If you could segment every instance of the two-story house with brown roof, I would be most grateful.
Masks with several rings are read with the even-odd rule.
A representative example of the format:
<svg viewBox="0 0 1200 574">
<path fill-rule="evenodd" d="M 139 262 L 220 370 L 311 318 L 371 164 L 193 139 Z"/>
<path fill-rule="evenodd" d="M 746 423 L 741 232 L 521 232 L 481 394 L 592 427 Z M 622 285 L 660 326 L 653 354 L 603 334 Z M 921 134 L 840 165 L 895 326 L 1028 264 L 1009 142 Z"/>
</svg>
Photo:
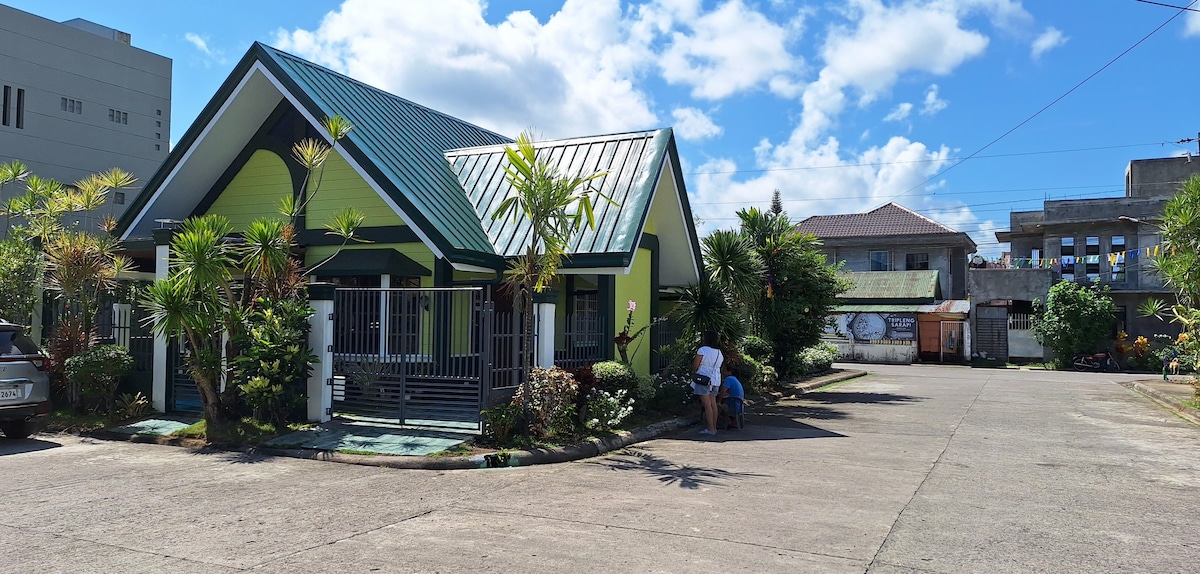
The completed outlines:
<svg viewBox="0 0 1200 574">
<path fill-rule="evenodd" d="M 895 203 L 889 203 L 865 213 L 814 216 L 801 221 L 797 226 L 798 230 L 815 235 L 823 244 L 823 248 L 830 262 L 845 261 L 845 270 L 856 272 L 885 271 L 919 271 L 932 270 L 938 272 L 940 291 L 948 299 L 965 299 L 967 291 L 967 268 L 968 256 L 976 252 L 977 246 L 968 234 L 953 229 Z"/>
</svg>

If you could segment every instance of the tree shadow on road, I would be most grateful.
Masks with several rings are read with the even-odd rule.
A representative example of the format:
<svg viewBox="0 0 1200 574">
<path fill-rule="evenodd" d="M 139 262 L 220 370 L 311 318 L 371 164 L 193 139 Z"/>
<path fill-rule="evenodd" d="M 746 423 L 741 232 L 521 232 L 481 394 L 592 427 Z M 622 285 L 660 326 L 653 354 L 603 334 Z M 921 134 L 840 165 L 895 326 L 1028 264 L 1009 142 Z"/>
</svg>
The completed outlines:
<svg viewBox="0 0 1200 574">
<path fill-rule="evenodd" d="M 257 464 L 271 461 L 277 458 L 273 456 L 248 452 L 222 450 L 218 448 L 202 448 L 188 451 L 195 456 L 207 456 L 225 462 L 233 464 Z"/>
<path fill-rule="evenodd" d="M 900 404 L 925 400 L 924 396 L 920 397 L 887 393 L 859 392 L 831 391 L 806 393 L 796 399 L 802 401 L 810 401 L 828 404 Z"/>
<path fill-rule="evenodd" d="M 680 465 L 663 458 L 636 448 L 628 448 L 601 460 L 589 461 L 585 463 L 603 466 L 616 471 L 631 471 L 649 474 L 665 485 L 677 485 L 681 488 L 696 489 L 706 486 L 723 486 L 730 481 L 769 476 L 764 474 L 730 472 L 718 468 L 688 465 Z"/>
</svg>

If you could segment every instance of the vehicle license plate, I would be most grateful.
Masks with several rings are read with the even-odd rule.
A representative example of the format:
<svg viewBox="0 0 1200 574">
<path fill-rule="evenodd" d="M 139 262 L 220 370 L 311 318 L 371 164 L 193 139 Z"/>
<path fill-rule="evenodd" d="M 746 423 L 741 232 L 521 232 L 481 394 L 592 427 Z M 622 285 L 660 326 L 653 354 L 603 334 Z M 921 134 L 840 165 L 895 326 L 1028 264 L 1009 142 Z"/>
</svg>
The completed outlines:
<svg viewBox="0 0 1200 574">
<path fill-rule="evenodd" d="M 23 395 L 21 387 L 14 387 L 0 388 L 0 400 L 21 399 Z"/>
</svg>

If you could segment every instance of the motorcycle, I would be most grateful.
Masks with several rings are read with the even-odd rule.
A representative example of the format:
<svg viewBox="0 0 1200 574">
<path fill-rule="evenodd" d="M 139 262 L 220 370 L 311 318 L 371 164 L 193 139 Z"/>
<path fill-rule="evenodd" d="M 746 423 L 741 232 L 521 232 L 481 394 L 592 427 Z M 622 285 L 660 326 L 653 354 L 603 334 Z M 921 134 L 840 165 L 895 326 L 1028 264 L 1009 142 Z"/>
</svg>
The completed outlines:
<svg viewBox="0 0 1200 574">
<path fill-rule="evenodd" d="M 1072 360 L 1072 365 L 1075 371 L 1116 372 L 1120 371 L 1120 366 L 1110 352 L 1108 350 L 1098 353 L 1077 353 Z"/>
</svg>

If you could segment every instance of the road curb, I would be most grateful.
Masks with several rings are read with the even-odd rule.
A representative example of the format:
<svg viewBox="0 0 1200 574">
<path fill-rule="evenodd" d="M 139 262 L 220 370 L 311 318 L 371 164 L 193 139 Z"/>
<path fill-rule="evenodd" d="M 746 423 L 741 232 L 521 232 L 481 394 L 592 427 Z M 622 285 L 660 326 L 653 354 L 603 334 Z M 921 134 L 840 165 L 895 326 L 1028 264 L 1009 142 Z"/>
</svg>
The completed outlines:
<svg viewBox="0 0 1200 574">
<path fill-rule="evenodd" d="M 201 450 L 231 452 L 400 469 L 423 470 L 461 470 L 527 466 L 567 462 L 589 458 L 680 430 L 697 425 L 695 417 L 679 417 L 627 431 L 619 431 L 609 436 L 553 448 L 507 451 L 462 457 L 397 456 L 384 454 L 368 455 L 299 448 L 245 447 L 230 447 L 214 446 L 201 439 L 139 434 L 131 435 L 102 430 L 90 432 L 86 436 L 106 440 L 155 444 Z M 864 376 L 866 371 L 845 369 L 789 385 L 793 396 L 810 392 L 828 385 Z"/>
<path fill-rule="evenodd" d="M 164 445 L 200 450 L 235 452 L 257 455 L 282 457 L 400 469 L 427 470 L 458 470 L 526 466 L 574 461 L 592 457 L 633 444 L 696 425 L 695 417 L 679 417 L 627 431 L 619 431 L 609 436 L 554 448 L 507 451 L 463 457 L 440 457 L 379 455 L 366 455 L 307 449 L 261 447 L 224 447 L 212 445 L 201 439 L 139 434 L 132 435 L 101 430 L 85 433 L 84 436 L 105 440 Z"/>
<path fill-rule="evenodd" d="M 789 385 L 793 395 L 804 394 L 826 386 L 860 377 L 866 375 L 866 371 L 854 369 L 843 369 L 838 372 L 831 373 Z"/>
<path fill-rule="evenodd" d="M 1200 412 L 1184 404 L 1178 398 L 1146 386 L 1136 381 L 1121 382 L 1121 385 L 1145 396 L 1192 423 L 1200 426 Z"/>
</svg>

